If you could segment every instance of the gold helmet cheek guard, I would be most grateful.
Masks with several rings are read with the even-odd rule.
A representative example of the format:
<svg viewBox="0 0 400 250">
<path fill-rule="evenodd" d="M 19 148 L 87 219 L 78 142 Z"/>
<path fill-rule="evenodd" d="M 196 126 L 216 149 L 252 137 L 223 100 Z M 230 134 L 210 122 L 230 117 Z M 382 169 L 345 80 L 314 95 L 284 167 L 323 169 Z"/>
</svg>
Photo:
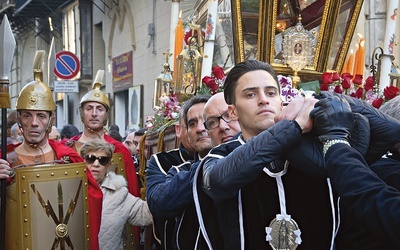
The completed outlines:
<svg viewBox="0 0 400 250">
<path fill-rule="evenodd" d="M 46 129 L 46 134 L 49 134 L 51 132 L 53 124 L 54 124 L 55 120 L 55 113 L 53 110 L 50 115 L 50 117 L 48 125 Z"/>
</svg>

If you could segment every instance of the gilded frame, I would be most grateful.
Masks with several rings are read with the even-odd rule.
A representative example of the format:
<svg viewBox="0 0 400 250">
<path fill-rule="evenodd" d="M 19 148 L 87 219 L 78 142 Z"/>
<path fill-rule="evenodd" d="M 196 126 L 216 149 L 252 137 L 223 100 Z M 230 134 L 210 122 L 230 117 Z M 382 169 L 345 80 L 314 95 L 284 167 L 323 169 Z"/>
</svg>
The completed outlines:
<svg viewBox="0 0 400 250">
<path fill-rule="evenodd" d="M 319 79 L 321 73 L 327 70 L 332 70 L 340 72 L 344 63 L 361 9 L 364 0 L 325 0 L 323 14 L 319 17 L 315 17 L 321 22 L 319 26 L 319 33 L 316 45 L 315 55 L 313 65 L 307 67 L 299 72 L 300 77 L 305 81 Z M 293 74 L 293 70 L 284 64 L 274 63 L 274 52 L 276 27 L 278 6 L 279 0 L 259 0 L 259 7 L 258 43 L 257 54 L 257 59 L 270 63 L 274 68 L 278 74 L 289 75 Z M 242 4 L 243 0 L 232 0 L 233 23 L 234 35 L 235 57 L 235 63 L 244 61 L 245 57 L 243 33 L 243 28 Z M 343 11 L 342 7 L 350 6 L 352 10 L 349 17 L 348 24 L 341 46 L 335 56 L 335 60 L 331 69 L 327 69 L 332 45 L 332 41 L 330 39 L 331 35 L 335 33 L 337 26 L 339 14 Z"/>
</svg>

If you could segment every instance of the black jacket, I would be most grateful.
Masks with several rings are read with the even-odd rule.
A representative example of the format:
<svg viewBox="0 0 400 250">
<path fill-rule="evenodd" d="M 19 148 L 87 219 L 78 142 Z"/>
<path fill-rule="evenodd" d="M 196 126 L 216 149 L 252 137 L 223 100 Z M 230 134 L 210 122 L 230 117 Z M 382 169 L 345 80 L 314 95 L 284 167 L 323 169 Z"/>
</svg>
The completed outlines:
<svg viewBox="0 0 400 250">
<path fill-rule="evenodd" d="M 170 207 L 167 202 L 174 202 L 165 195 L 171 191 L 165 189 L 168 171 L 170 170 L 172 166 L 178 166 L 186 162 L 194 159 L 194 155 L 189 154 L 187 150 L 180 144 L 178 149 L 174 149 L 166 152 L 162 152 L 152 155 L 147 163 L 146 174 L 146 197 L 150 210 L 153 215 L 154 233 L 155 237 L 162 246 L 162 249 L 173 249 L 173 236 L 175 228 L 175 222 L 176 210 Z"/>
<path fill-rule="evenodd" d="M 400 192 L 396 189 L 388 185 L 378 177 L 382 178 L 388 183 L 398 187 L 400 182 L 399 174 L 400 164 L 398 158 L 383 158 L 374 163 L 369 169 L 364 159 L 360 153 L 344 144 L 340 143 L 331 146 L 326 155 L 326 166 L 333 185 L 340 196 L 340 203 L 342 208 L 342 223 L 336 239 L 337 249 L 400 249 Z M 377 172 L 379 177 L 370 170 L 372 169 Z M 388 173 L 393 172 L 393 177 Z"/>
<path fill-rule="evenodd" d="M 280 172 L 285 161 L 280 159 L 282 153 L 299 143 L 301 139 L 301 130 L 295 121 L 281 121 L 258 135 L 245 142 L 241 138 L 221 145 L 212 150 L 202 163 L 203 179 L 202 183 L 204 191 L 213 199 L 216 209 L 220 229 L 225 249 L 272 249 L 266 239 L 266 228 L 275 217 L 281 212 L 276 178 L 270 176 L 263 171 L 267 168 L 272 171 Z M 301 231 L 302 242 L 297 249 L 329 249 L 333 241 L 335 213 L 332 209 L 336 205 L 332 205 L 333 199 L 326 179 L 308 176 L 289 165 L 287 172 L 282 177 L 286 199 L 286 211 L 297 223 Z"/>
</svg>

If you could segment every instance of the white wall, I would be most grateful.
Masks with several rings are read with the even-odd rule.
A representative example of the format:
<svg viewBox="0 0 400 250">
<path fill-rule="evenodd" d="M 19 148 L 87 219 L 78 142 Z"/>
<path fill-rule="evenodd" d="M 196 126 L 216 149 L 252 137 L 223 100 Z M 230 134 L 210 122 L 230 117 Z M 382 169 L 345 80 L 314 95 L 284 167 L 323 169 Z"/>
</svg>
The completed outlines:
<svg viewBox="0 0 400 250">
<path fill-rule="evenodd" d="M 163 69 L 164 58 L 162 53 L 169 47 L 169 42 L 170 2 L 151 0 L 127 0 L 125 1 L 119 1 L 119 10 L 115 9 L 111 11 L 108 15 L 103 15 L 103 36 L 105 47 L 106 74 L 107 84 L 106 91 L 112 93 L 112 83 L 111 85 L 112 74 L 111 70 L 112 58 L 127 52 L 133 51 L 133 86 L 144 85 L 142 100 L 143 114 L 142 119 L 149 115 L 153 114 L 152 106 L 153 100 L 154 80 Z M 150 39 L 148 32 L 148 25 L 153 22 L 153 4 L 155 4 L 154 20 L 156 35 L 154 42 L 154 48 L 152 43 L 147 49 Z M 122 11 L 130 11 L 133 17 L 133 24 L 134 28 L 132 31 L 129 21 L 128 14 Z M 117 17 L 114 34 L 110 34 L 113 19 L 109 17 Z M 112 40 L 112 49 L 111 58 L 108 57 L 108 45 L 111 38 Z M 127 105 L 128 100 L 125 102 L 116 102 L 115 110 L 123 110 L 117 105 Z M 121 121 L 120 115 L 124 115 L 124 112 L 115 112 L 115 120 Z M 120 28 L 119 24 L 124 17 L 122 28 Z M 134 41 L 132 38 L 132 32 L 134 32 Z M 137 47 L 132 47 L 133 43 Z M 125 6 L 129 6 L 129 10 Z"/>
</svg>

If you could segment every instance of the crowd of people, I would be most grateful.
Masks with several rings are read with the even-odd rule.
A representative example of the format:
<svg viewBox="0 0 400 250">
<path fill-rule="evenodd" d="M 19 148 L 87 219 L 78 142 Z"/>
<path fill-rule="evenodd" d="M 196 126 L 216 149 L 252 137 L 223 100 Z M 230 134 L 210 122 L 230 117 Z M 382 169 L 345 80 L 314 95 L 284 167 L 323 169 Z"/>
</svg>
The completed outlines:
<svg viewBox="0 0 400 250">
<path fill-rule="evenodd" d="M 0 159 L 0 179 L 12 179 L 15 166 L 49 163 L 55 161 L 65 163 L 86 162 L 89 185 L 90 249 L 123 249 L 123 232 L 125 223 L 133 224 L 138 248 L 142 247 L 140 227 L 153 225 L 153 248 L 163 249 L 398 249 L 400 228 L 400 95 L 384 104 L 380 111 L 361 100 L 343 95 L 325 92 L 315 96 L 294 98 L 287 106 L 283 106 L 276 72 L 269 64 L 255 60 L 248 60 L 234 66 L 224 81 L 224 92 L 213 95 L 196 95 L 185 101 L 181 109 L 174 129 L 180 145 L 176 149 L 151 155 L 146 164 L 146 200 L 140 199 L 138 176 L 141 143 L 146 133 L 145 129 L 130 131 L 122 139 L 118 126 L 114 125 L 105 133 L 110 107 L 109 99 L 100 89 L 101 83 L 94 82 L 93 89 L 82 97 L 79 110 L 84 129 L 81 133 L 72 125 L 66 125 L 58 135 L 52 128 L 55 117 L 55 105 L 50 89 L 40 79 L 29 83 L 20 91 L 13 120 L 9 120 L 10 138 L 6 160 Z M 116 152 L 122 156 L 124 176 L 110 170 L 111 160 Z M 45 89 L 44 98 L 37 103 L 30 103 L 30 96 Z"/>
</svg>

